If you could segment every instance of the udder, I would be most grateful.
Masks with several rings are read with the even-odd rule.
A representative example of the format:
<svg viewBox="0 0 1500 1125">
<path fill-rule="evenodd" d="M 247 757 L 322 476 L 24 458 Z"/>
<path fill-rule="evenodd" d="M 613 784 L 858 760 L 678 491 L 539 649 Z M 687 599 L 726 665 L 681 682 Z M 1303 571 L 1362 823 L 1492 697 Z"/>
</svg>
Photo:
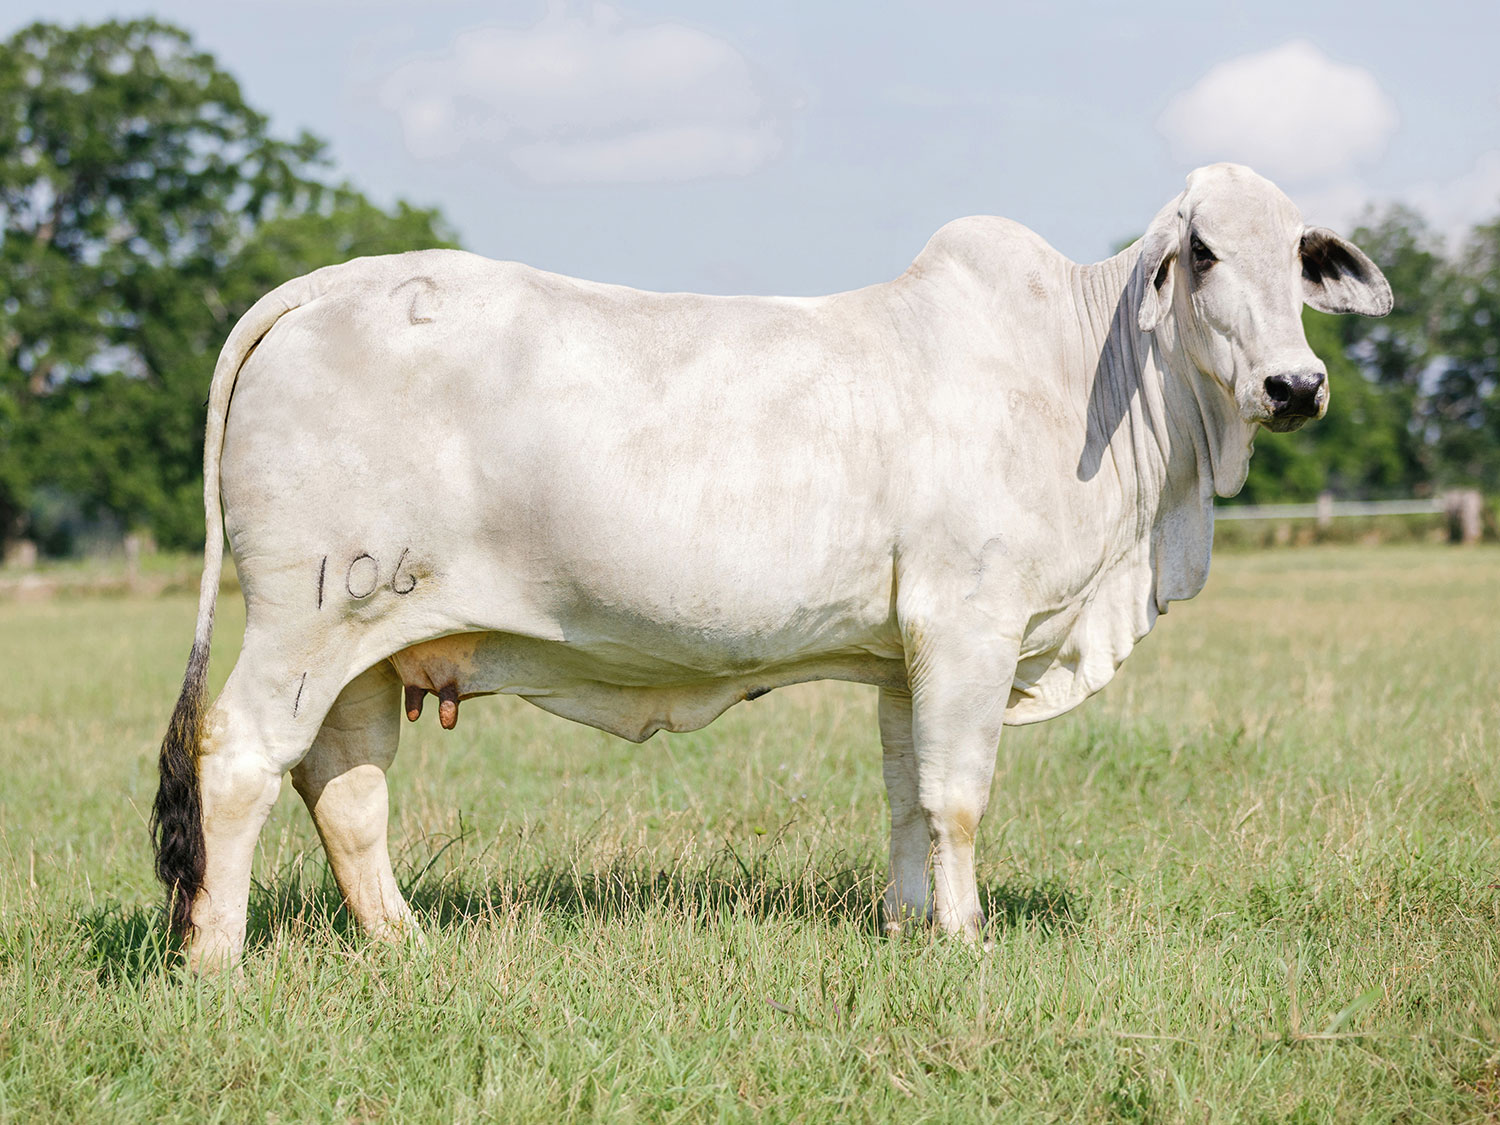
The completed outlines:
<svg viewBox="0 0 1500 1125">
<path fill-rule="evenodd" d="M 443 728 L 450 730 L 456 726 L 459 703 L 465 699 L 493 693 L 494 688 L 485 685 L 476 653 L 482 634 L 467 633 L 421 643 L 398 652 L 390 658 L 404 684 L 404 701 L 407 718 L 414 723 L 420 717 L 426 694 L 431 693 L 439 697 L 439 720 Z"/>
</svg>

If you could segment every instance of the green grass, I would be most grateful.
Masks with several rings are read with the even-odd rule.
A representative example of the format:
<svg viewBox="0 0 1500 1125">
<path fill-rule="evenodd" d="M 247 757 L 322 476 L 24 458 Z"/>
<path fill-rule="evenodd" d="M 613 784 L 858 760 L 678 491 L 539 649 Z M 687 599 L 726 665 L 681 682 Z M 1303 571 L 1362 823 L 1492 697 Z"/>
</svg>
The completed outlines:
<svg viewBox="0 0 1500 1125">
<path fill-rule="evenodd" d="M 889 942 L 876 929 L 886 830 L 872 690 L 833 684 L 786 690 L 732 711 L 711 729 L 634 746 L 504 699 L 471 701 L 451 734 L 429 716 L 406 732 L 393 774 L 393 851 L 430 940 L 425 951 L 362 944 L 343 915 L 305 812 L 288 788 L 262 838 L 244 980 L 189 980 L 166 968 L 144 820 L 154 788 L 154 749 L 178 687 L 194 614 L 187 595 L 0 604 L 0 919 L 0 1120 L 212 1120 L 686 1120 L 1473 1121 L 1500 1117 L 1500 906 L 1496 811 L 1500 803 L 1500 551 L 1413 546 L 1221 556 L 1203 597 L 1174 608 L 1102 695 L 1062 720 L 1006 733 L 979 856 L 995 946 L 988 954 L 929 935 Z M 222 600 L 213 674 L 222 683 L 239 637 L 238 598 Z"/>
</svg>

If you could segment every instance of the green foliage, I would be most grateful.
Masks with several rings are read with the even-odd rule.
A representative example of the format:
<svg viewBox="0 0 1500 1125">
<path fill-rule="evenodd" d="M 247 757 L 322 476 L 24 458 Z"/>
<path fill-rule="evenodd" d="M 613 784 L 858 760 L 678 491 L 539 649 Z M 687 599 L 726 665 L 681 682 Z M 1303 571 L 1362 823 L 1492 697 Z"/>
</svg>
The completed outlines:
<svg viewBox="0 0 1500 1125">
<path fill-rule="evenodd" d="M 1441 309 L 1440 334 L 1442 357 L 1429 395 L 1430 411 L 1436 433 L 1435 454 L 1441 476 L 1455 483 L 1476 485 L 1490 491 L 1500 490 L 1500 220 L 1474 229 L 1456 269 L 1451 300 Z"/>
<path fill-rule="evenodd" d="M 0 537 L 37 533 L 38 488 L 63 494 L 84 515 L 151 529 L 166 545 L 201 542 L 202 406 L 215 352 L 233 322 L 263 291 L 296 274 L 358 254 L 449 244 L 438 214 L 401 204 L 383 212 L 350 187 L 326 182 L 324 144 L 305 133 L 292 142 L 270 137 L 265 118 L 245 104 L 235 81 L 176 27 L 147 19 L 70 28 L 36 23 L 0 45 Z"/>
<path fill-rule="evenodd" d="M 1433 485 L 1434 466 L 1428 405 L 1423 398 L 1423 379 L 1442 346 L 1440 318 L 1451 299 L 1454 279 L 1451 267 L 1444 257 L 1441 241 L 1417 212 L 1400 205 L 1391 207 L 1354 231 L 1353 240 L 1380 265 L 1392 288 L 1395 303 L 1391 313 L 1378 319 L 1350 316 L 1340 318 L 1339 327 L 1346 353 L 1353 357 L 1401 423 L 1399 452 L 1403 463 L 1401 491 L 1407 494 Z"/>
<path fill-rule="evenodd" d="M 1381 267 L 1394 292 L 1394 307 L 1389 315 L 1379 319 L 1350 316 L 1339 319 L 1339 327 L 1345 347 L 1360 354 L 1362 366 L 1370 378 L 1383 387 L 1406 387 L 1414 396 L 1420 388 L 1423 371 L 1439 348 L 1439 311 L 1446 302 L 1452 278 L 1439 241 L 1420 214 L 1404 206 L 1393 206 L 1355 230 L 1351 238 Z"/>
</svg>

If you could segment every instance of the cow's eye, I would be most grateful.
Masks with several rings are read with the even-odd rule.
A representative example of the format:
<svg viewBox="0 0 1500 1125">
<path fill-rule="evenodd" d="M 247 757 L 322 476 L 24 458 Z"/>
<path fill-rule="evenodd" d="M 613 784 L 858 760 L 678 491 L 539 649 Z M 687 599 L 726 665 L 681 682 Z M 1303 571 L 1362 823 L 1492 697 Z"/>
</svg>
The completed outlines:
<svg viewBox="0 0 1500 1125">
<path fill-rule="evenodd" d="M 1206 271 L 1218 260 L 1211 250 L 1207 247 L 1197 235 L 1193 234 L 1190 239 L 1190 245 L 1192 264 L 1195 271 L 1201 274 Z"/>
</svg>

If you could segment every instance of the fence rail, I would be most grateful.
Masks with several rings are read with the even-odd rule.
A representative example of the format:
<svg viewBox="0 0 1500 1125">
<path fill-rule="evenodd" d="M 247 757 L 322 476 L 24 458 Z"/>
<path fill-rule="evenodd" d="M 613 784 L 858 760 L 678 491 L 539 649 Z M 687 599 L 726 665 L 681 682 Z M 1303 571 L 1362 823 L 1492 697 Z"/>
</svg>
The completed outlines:
<svg viewBox="0 0 1500 1125">
<path fill-rule="evenodd" d="M 1322 520 L 1339 517 L 1356 516 L 1366 517 L 1396 515 L 1443 514 L 1448 510 L 1441 498 L 1426 499 L 1405 499 L 1378 501 L 1336 501 L 1295 504 L 1238 505 L 1215 506 L 1215 519 L 1221 521 L 1311 518 Z"/>
<path fill-rule="evenodd" d="M 1340 501 L 1325 493 L 1314 503 L 1293 504 L 1241 505 L 1215 507 L 1215 520 L 1222 521 L 1278 520 L 1314 519 L 1320 527 L 1327 527 L 1334 518 L 1421 515 L 1443 515 L 1448 519 L 1450 539 L 1465 543 L 1477 542 L 1483 534 L 1483 498 L 1477 490 L 1459 489 L 1445 492 L 1435 497 L 1370 501 Z"/>
</svg>

